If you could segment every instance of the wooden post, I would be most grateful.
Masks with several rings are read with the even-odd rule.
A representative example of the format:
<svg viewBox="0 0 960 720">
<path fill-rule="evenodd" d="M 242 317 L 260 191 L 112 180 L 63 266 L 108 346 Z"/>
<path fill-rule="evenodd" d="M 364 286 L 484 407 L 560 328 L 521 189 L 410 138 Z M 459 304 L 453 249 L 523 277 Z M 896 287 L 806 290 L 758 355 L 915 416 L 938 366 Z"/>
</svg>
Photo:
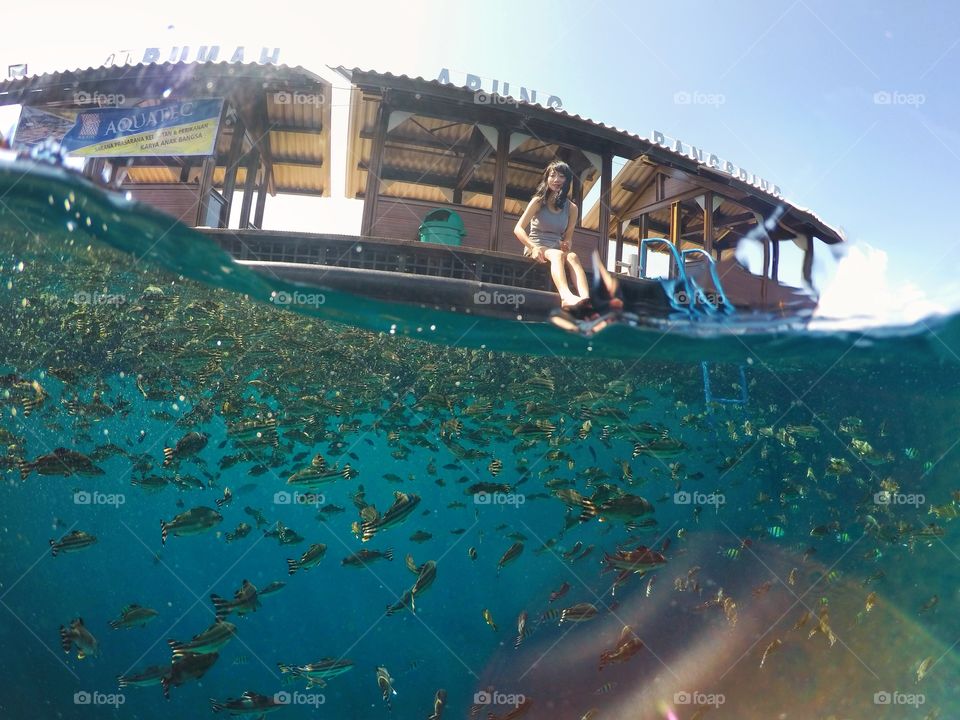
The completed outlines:
<svg viewBox="0 0 960 720">
<path fill-rule="evenodd" d="M 488 242 L 488 248 L 493 251 L 500 250 L 500 233 L 503 222 L 509 154 L 510 133 L 508 129 L 499 126 L 496 154 L 494 182 L 492 190 L 492 200 L 490 220 L 490 234 Z"/>
<path fill-rule="evenodd" d="M 622 260 L 623 256 L 623 241 L 622 222 L 620 218 L 614 218 L 616 229 L 615 261 L 614 272 L 619 272 L 620 267 L 619 264 Z"/>
<path fill-rule="evenodd" d="M 638 249 L 639 256 L 639 264 L 638 273 L 639 277 L 645 277 L 647 249 L 641 249 L 643 245 L 642 241 L 648 237 L 649 233 L 649 219 L 647 213 L 643 213 L 640 217 Z"/>
<path fill-rule="evenodd" d="M 256 178 L 258 169 L 260 165 L 260 152 L 255 148 L 248 154 L 246 166 L 246 176 L 244 185 L 239 224 L 240 229 L 248 228 L 250 223 L 250 215 L 253 197 L 253 190 L 256 184 Z"/>
<path fill-rule="evenodd" d="M 206 224 L 213 174 L 216 162 L 216 156 L 207 156 L 203 161 L 199 189 L 198 208 L 194 227 Z"/>
<path fill-rule="evenodd" d="M 266 166 L 261 163 L 262 175 L 258 188 L 257 200 L 255 208 L 254 221 L 254 225 L 259 229 L 263 229 L 263 219 L 265 204 L 267 193 L 267 177 Z"/>
<path fill-rule="evenodd" d="M 771 278 L 773 281 L 778 282 L 778 276 L 780 252 L 780 242 L 775 240 L 773 242 Z"/>
<path fill-rule="evenodd" d="M 680 202 L 674 202 L 671 204 L 670 225 L 670 241 L 674 246 L 679 254 L 681 250 L 681 238 L 682 234 L 681 227 L 681 206 Z M 669 276 L 674 279 L 679 273 L 679 268 L 674 267 L 676 264 L 671 254 L 670 263 L 670 272 Z"/>
<path fill-rule="evenodd" d="M 219 222 L 219 227 L 224 228 L 229 227 L 233 198 L 235 190 L 236 178 L 245 131 L 244 124 L 238 115 L 233 130 L 233 134 L 227 158 L 227 163 L 224 181 L 224 195 L 225 203 L 221 210 Z"/>
<path fill-rule="evenodd" d="M 213 176 L 216 165 L 216 146 L 214 144 L 213 155 L 204 158 L 200 180 L 198 204 L 196 221 L 194 222 L 194 226 L 204 225 L 207 217 Z M 224 124 L 228 105 L 224 103 L 221 111 L 220 124 Z"/>
<path fill-rule="evenodd" d="M 584 186 L 582 180 L 578 177 L 574 176 L 574 186 L 576 189 L 575 201 L 578 207 L 577 228 L 582 226 L 583 209 Z"/>
<path fill-rule="evenodd" d="M 372 236 L 378 201 L 385 143 L 387 134 L 390 111 L 383 98 L 379 106 L 375 134 L 367 174 L 367 178 L 361 227 L 361 236 Z"/>
<path fill-rule="evenodd" d="M 611 152 L 605 152 L 602 157 L 599 226 L 598 250 L 601 262 L 605 268 L 607 264 L 611 210 L 610 206 L 612 178 L 612 156 Z"/>
<path fill-rule="evenodd" d="M 714 221 L 713 192 L 707 191 L 704 197 L 704 211 L 703 223 L 704 227 L 703 248 L 708 255 L 712 255 L 713 250 L 714 232 Z"/>
<path fill-rule="evenodd" d="M 770 258 L 770 246 L 771 240 L 767 237 L 763 239 L 763 265 L 761 277 L 761 306 L 766 306 L 767 291 L 768 269 Z"/>
<path fill-rule="evenodd" d="M 86 160 L 82 172 L 83 175 L 99 184 L 103 184 L 103 171 L 105 166 L 106 160 L 105 158 L 91 158 Z"/>
<path fill-rule="evenodd" d="M 807 237 L 807 247 L 804 253 L 803 266 L 803 277 L 807 284 L 812 286 L 812 269 L 814 257 L 814 237 L 811 235 Z"/>
</svg>

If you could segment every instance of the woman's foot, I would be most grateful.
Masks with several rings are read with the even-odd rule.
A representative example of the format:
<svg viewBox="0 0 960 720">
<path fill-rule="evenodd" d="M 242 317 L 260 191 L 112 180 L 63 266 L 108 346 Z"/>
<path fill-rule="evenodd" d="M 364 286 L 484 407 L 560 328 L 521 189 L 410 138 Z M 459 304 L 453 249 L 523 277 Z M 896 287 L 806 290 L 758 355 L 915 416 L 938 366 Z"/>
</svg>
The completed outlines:
<svg viewBox="0 0 960 720">
<path fill-rule="evenodd" d="M 582 298 L 572 294 L 565 297 L 561 297 L 561 308 L 566 311 L 570 311 L 584 302 L 589 300 L 589 298 Z"/>
</svg>

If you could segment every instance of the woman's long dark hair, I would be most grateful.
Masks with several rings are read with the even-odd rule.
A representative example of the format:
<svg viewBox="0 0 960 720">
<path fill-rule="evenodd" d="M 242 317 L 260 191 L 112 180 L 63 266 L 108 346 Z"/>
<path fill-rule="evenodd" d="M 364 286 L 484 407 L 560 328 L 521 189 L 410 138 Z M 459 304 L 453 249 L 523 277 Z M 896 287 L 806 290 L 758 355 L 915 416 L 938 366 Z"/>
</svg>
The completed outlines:
<svg viewBox="0 0 960 720">
<path fill-rule="evenodd" d="M 557 160 L 550 163 L 543 172 L 542 178 L 534 194 L 534 199 L 539 199 L 542 204 L 547 203 L 547 198 L 550 192 L 547 181 L 550 171 L 555 170 L 564 176 L 564 183 L 560 192 L 557 197 L 556 202 L 558 209 L 564 209 L 572 183 L 573 173 L 569 165 L 561 161 Z"/>
</svg>

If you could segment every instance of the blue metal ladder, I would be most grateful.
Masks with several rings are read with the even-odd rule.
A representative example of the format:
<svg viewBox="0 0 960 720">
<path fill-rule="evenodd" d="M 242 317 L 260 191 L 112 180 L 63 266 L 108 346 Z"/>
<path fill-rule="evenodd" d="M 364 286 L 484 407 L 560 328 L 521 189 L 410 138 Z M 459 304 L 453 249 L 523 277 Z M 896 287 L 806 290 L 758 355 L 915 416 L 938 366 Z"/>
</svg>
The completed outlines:
<svg viewBox="0 0 960 720">
<path fill-rule="evenodd" d="M 664 238 L 645 238 L 640 241 L 639 254 L 639 277 L 646 277 L 647 245 L 660 244 L 668 248 L 677 269 L 677 278 L 660 280 L 671 304 L 674 309 L 687 312 L 692 318 L 713 316 L 719 312 L 730 314 L 734 313 L 735 309 L 726 296 L 716 269 L 716 264 L 713 258 L 701 248 L 692 248 L 679 252 L 673 244 Z M 706 291 L 686 272 L 685 259 L 698 254 L 705 257 L 712 281 L 716 290 L 716 302 L 712 302 Z"/>
<path fill-rule="evenodd" d="M 716 303 L 711 302 L 707 294 L 691 275 L 686 275 L 687 281 L 693 292 L 695 300 L 702 305 L 707 314 L 711 315 L 718 312 L 733 313 L 735 309 L 726 296 L 716 269 L 716 263 L 713 257 L 702 248 L 690 248 L 682 251 L 681 255 L 685 262 L 689 256 L 701 255 L 706 259 L 712 282 L 716 291 Z"/>
<path fill-rule="evenodd" d="M 701 363 L 705 402 L 708 414 L 713 412 L 713 403 L 740 405 L 745 407 L 749 400 L 747 383 L 745 375 L 745 369 L 743 365 L 738 366 L 740 381 L 740 396 L 735 398 L 726 398 L 714 397 L 712 392 L 709 371 L 709 361 L 702 361 Z"/>
</svg>

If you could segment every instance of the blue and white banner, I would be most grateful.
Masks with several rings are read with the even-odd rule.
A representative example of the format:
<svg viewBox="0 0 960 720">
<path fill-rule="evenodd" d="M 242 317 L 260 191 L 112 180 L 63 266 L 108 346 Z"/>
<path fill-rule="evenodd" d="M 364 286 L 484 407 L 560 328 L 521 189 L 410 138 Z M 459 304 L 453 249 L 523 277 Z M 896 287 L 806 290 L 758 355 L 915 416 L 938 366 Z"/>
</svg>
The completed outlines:
<svg viewBox="0 0 960 720">
<path fill-rule="evenodd" d="M 74 125 L 63 139 L 63 148 L 73 156 L 86 157 L 113 157 L 213 155 L 223 104 L 223 99 L 165 101 L 149 107 L 129 108 L 96 108 L 79 112 Z"/>
</svg>

